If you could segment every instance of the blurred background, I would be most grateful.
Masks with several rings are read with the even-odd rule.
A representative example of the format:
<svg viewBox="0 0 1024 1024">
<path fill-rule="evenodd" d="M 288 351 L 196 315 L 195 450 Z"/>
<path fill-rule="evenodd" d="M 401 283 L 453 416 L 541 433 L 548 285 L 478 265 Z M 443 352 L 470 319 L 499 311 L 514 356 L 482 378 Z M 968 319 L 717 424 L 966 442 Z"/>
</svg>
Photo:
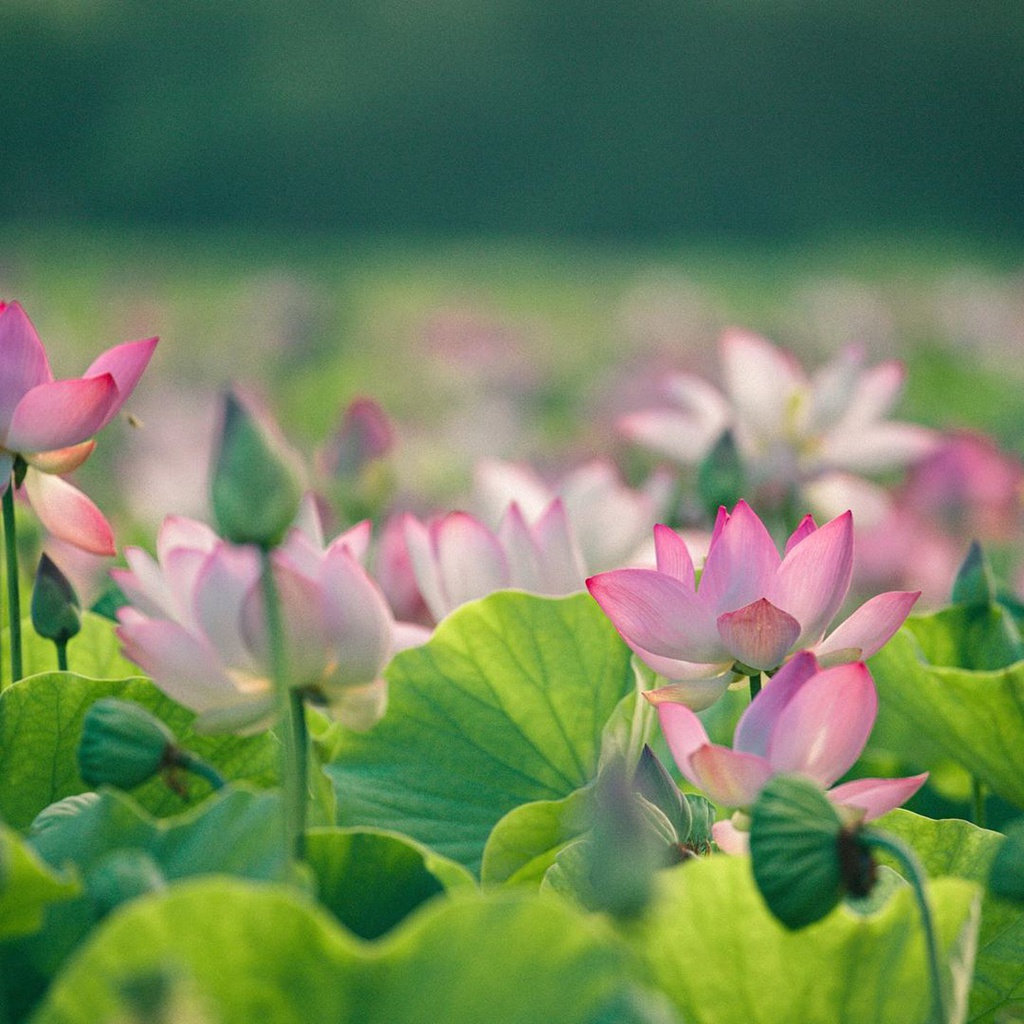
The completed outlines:
<svg viewBox="0 0 1024 1024">
<path fill-rule="evenodd" d="M 609 0 L 488 0 L 218 1 L 6 0 L 0 8 L 0 294 L 25 304 L 62 375 L 78 374 L 98 349 L 127 338 L 161 334 L 157 361 L 135 397 L 134 428 L 122 422 L 81 474 L 90 493 L 111 508 L 133 480 L 130 515 L 148 528 L 166 511 L 199 511 L 202 487 L 189 491 L 212 419 L 212 394 L 236 377 L 264 391 L 298 444 L 318 445 L 356 394 L 374 395 L 399 422 L 407 487 L 456 493 L 476 454 L 549 459 L 615 449 L 612 416 L 648 397 L 658 373 L 673 367 L 715 375 L 714 342 L 724 326 L 738 322 L 795 349 L 813 365 L 854 340 L 878 357 L 899 353 L 911 369 L 900 415 L 936 425 L 987 430 L 1012 449 L 1024 439 L 1018 404 L 1024 346 L 1024 7 L 1016 0 L 892 4 L 889 0 Z"/>
</svg>

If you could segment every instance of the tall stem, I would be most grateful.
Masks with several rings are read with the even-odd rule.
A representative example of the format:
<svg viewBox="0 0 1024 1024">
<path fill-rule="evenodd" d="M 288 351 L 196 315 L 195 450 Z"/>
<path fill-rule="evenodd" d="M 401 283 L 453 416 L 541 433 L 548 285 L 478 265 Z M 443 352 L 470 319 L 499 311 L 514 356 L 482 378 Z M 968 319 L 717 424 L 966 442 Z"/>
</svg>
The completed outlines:
<svg viewBox="0 0 1024 1024">
<path fill-rule="evenodd" d="M 279 711 L 279 736 L 282 746 L 281 772 L 284 807 L 285 840 L 289 858 L 301 860 L 304 853 L 306 798 L 306 741 L 304 712 L 301 695 L 293 693 L 288 683 L 286 642 L 278 592 L 274 579 L 269 551 L 264 551 L 261 584 L 264 601 L 271 660 L 271 670 L 276 691 Z"/>
<path fill-rule="evenodd" d="M 56 653 L 57 653 L 58 671 L 68 671 L 67 644 L 67 640 L 63 641 L 55 641 Z"/>
<path fill-rule="evenodd" d="M 985 784 L 976 777 L 972 777 L 972 819 L 974 824 L 982 828 L 986 827 L 986 795 Z"/>
<path fill-rule="evenodd" d="M 11 681 L 15 682 L 21 679 L 23 671 L 22 666 L 21 623 L 18 562 L 16 541 L 14 505 L 14 482 L 12 477 L 2 497 L 2 509 L 6 555 L 7 589 L 10 635 Z"/>
<path fill-rule="evenodd" d="M 918 858 L 910 848 L 894 836 L 875 829 L 864 829 L 860 834 L 861 841 L 885 851 L 894 857 L 904 869 L 905 875 L 913 890 L 919 907 L 926 944 L 926 954 L 931 982 L 932 996 L 929 1024 L 945 1024 L 948 1020 L 946 1013 L 945 995 L 938 941 L 933 918 L 924 888 L 924 874 Z"/>
<path fill-rule="evenodd" d="M 751 702 L 757 696 L 761 689 L 762 683 L 762 675 L 759 671 L 758 673 L 749 675 L 749 689 Z"/>
</svg>

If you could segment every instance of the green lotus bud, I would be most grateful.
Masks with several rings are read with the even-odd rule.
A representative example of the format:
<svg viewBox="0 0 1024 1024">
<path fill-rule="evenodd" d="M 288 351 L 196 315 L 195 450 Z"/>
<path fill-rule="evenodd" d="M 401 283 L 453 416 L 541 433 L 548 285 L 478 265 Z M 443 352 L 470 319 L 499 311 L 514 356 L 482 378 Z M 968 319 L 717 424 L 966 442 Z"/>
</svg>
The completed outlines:
<svg viewBox="0 0 1024 1024">
<path fill-rule="evenodd" d="M 662 811 L 674 827 L 678 843 L 685 843 L 689 837 L 692 826 L 692 812 L 689 804 L 665 767 L 653 752 L 649 745 L 645 744 L 634 774 L 634 789 L 643 797 Z"/>
<path fill-rule="evenodd" d="M 225 395 L 221 433 L 212 480 L 212 505 L 218 529 L 223 537 L 235 543 L 253 543 L 267 550 L 278 544 L 296 517 L 302 493 L 298 462 L 270 423 L 259 416 L 232 391 Z"/>
<path fill-rule="evenodd" d="M 145 782 L 174 760 L 177 749 L 175 736 L 163 723 L 138 704 L 113 698 L 105 698 L 94 703 L 85 716 L 78 751 L 79 774 L 90 787 L 107 783 L 123 789 L 131 789 Z"/>
<path fill-rule="evenodd" d="M 685 798 L 689 808 L 691 823 L 691 827 L 685 843 L 687 848 L 697 853 L 710 853 L 713 840 L 712 828 L 716 817 L 716 811 L 712 802 L 702 795 L 696 794 L 686 794 Z"/>
<path fill-rule="evenodd" d="M 31 602 L 31 621 L 36 632 L 41 636 L 58 644 L 64 644 L 81 631 L 81 606 L 74 588 L 56 564 L 44 552 L 38 564 Z"/>
<path fill-rule="evenodd" d="M 87 892 L 101 917 L 121 904 L 147 893 L 165 888 L 166 882 L 163 872 L 152 856 L 143 850 L 127 848 L 110 851 L 91 866 L 84 879 Z"/>
<path fill-rule="evenodd" d="M 755 881 L 770 911 L 789 929 L 800 929 L 822 918 L 836 906 L 843 894 L 843 873 L 839 847 L 844 825 L 837 811 L 818 786 L 809 780 L 796 776 L 778 776 L 766 785 L 751 809 L 750 850 Z"/>
<path fill-rule="evenodd" d="M 989 880 L 989 887 L 994 894 L 1004 899 L 1024 903 L 1024 820 L 1017 820 L 1007 830 L 1005 839 L 1000 846 L 992 863 Z"/>
<path fill-rule="evenodd" d="M 746 492 L 747 488 L 744 470 L 732 431 L 727 430 L 721 436 L 712 449 L 700 464 L 697 473 L 697 490 L 703 507 L 714 516 L 721 505 L 731 509 Z"/>
<path fill-rule="evenodd" d="M 965 558 L 958 570 L 951 592 L 951 603 L 970 606 L 987 606 L 997 603 L 997 588 L 991 565 L 981 546 L 977 541 L 973 541 Z"/>
</svg>

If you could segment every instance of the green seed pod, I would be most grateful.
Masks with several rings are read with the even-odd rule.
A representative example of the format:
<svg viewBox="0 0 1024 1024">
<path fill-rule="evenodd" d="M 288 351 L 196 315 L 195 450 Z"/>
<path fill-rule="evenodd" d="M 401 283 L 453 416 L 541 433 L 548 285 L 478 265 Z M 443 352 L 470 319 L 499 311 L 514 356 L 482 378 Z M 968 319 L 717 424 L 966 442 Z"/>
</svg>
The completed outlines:
<svg viewBox="0 0 1024 1024">
<path fill-rule="evenodd" d="M 96 861 L 88 871 L 84 879 L 86 890 L 101 917 L 121 904 L 140 896 L 166 887 L 165 876 L 156 861 L 145 850 L 129 848 L 111 851 Z"/>
<path fill-rule="evenodd" d="M 750 850 L 755 881 L 771 912 L 789 929 L 799 929 L 819 920 L 835 907 L 843 893 L 842 867 L 839 854 L 839 841 L 843 825 L 838 813 L 819 787 L 809 780 L 796 776 L 779 776 L 769 782 L 751 809 Z"/>
<path fill-rule="evenodd" d="M 74 588 L 54 562 L 45 553 L 41 556 L 37 569 L 31 602 L 31 619 L 34 629 L 40 636 L 59 644 L 65 643 L 79 633 L 81 628 L 81 606 Z"/>
<path fill-rule="evenodd" d="M 298 463 L 269 423 L 263 420 L 232 391 L 225 395 L 219 447 L 215 458 L 211 490 L 212 505 L 219 533 L 232 543 L 252 543 L 268 550 L 279 543 L 298 513 L 302 490 Z"/>
<path fill-rule="evenodd" d="M 176 743 L 175 735 L 160 721 L 138 704 L 111 698 L 105 698 L 95 702 L 86 714 L 78 750 L 79 774 L 90 787 L 109 783 L 122 789 L 131 789 L 150 779 L 173 759 Z"/>
</svg>

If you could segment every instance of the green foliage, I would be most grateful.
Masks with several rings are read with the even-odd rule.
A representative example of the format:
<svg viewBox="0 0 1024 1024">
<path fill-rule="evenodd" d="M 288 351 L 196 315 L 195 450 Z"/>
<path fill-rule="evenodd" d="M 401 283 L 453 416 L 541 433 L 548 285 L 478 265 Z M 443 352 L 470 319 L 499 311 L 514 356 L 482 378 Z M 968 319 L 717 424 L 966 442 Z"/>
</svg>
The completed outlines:
<svg viewBox="0 0 1024 1024">
<path fill-rule="evenodd" d="M 43 862 L 35 851 L 16 833 L 8 827 L 0 825 L 0 941 L 37 931 L 42 925 L 46 909 L 50 904 L 71 899 L 77 895 L 80 888 L 72 873 L 56 870 Z"/>
<path fill-rule="evenodd" d="M 846 1024 L 925 1024 L 929 1010 L 930 994 L 919 914 L 909 887 L 900 888 L 876 914 L 857 914 L 842 904 L 819 922 L 799 931 L 788 931 L 771 915 L 756 889 L 747 857 L 716 856 L 687 862 L 660 874 L 658 892 L 645 918 L 624 932 L 644 959 L 659 987 L 670 996 L 683 1018 L 692 1024 L 777 1024 L 781 1021 L 842 1022 Z M 979 888 L 965 880 L 946 878 L 928 886 L 943 950 L 958 977 L 969 977 L 977 919 Z"/>
<path fill-rule="evenodd" d="M 469 895 L 430 905 L 381 942 L 366 946 L 341 929 L 330 916 L 291 890 L 217 877 L 174 886 L 165 893 L 141 899 L 111 916 L 56 982 L 32 1024 L 87 1024 L 114 1019 L 129 1007 L 124 992 L 126 981 L 171 970 L 170 984 L 208 1010 L 209 1019 L 228 1024 L 262 1020 L 279 1024 L 344 1021 L 354 1024 L 434 1024 L 442 1019 L 446 1024 L 534 1024 L 539 1021 L 579 1024 L 606 1021 L 628 1024 L 672 1024 L 660 1000 L 641 992 L 632 959 L 601 923 L 581 915 L 559 901 L 521 893 Z"/>
<path fill-rule="evenodd" d="M 89 788 L 79 776 L 76 755 L 84 716 L 96 700 L 110 696 L 139 703 L 163 721 L 187 748 L 209 761 L 228 779 L 245 779 L 260 785 L 270 785 L 276 777 L 278 742 L 268 734 L 253 737 L 201 736 L 191 730 L 192 713 L 175 704 L 144 678 L 95 680 L 67 673 L 52 673 L 28 677 L 0 693 L 0 817 L 15 827 L 24 828 L 46 805 Z M 207 783 L 190 779 L 187 798 L 174 791 L 159 777 L 139 788 L 134 795 L 149 812 L 159 815 L 175 814 L 209 794 Z"/>
<path fill-rule="evenodd" d="M 952 611 L 932 616 L 913 617 L 869 663 L 882 701 L 915 726 L 913 727 L 1003 798 L 1024 808 L 1024 662 L 983 670 L 956 667 L 960 643 L 953 634 L 952 627 L 963 623 Z"/>
<path fill-rule="evenodd" d="M 388 670 L 390 701 L 386 717 L 370 733 L 344 735 L 335 756 L 325 769 L 337 789 L 340 824 L 361 824 L 403 832 L 478 873 L 490 831 L 505 814 L 522 804 L 540 800 L 560 800 L 589 783 L 596 772 L 605 722 L 634 685 L 627 649 L 589 595 L 552 599 L 505 591 L 460 608 L 441 624 L 428 644 L 399 654 Z"/>
</svg>

